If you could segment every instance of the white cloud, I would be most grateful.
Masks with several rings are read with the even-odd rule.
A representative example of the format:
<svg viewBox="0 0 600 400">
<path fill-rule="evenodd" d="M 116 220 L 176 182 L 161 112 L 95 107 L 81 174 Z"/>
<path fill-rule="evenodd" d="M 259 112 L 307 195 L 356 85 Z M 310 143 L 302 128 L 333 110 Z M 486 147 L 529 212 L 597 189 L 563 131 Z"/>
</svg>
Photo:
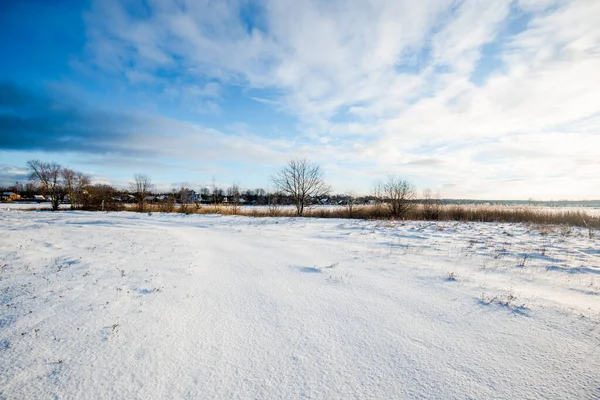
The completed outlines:
<svg viewBox="0 0 600 400">
<path fill-rule="evenodd" d="M 600 174 L 600 166 L 594 159 L 600 133 L 600 23 L 600 2 L 592 0 L 453 1 L 449 0 L 399 1 L 265 1 L 253 30 L 239 18 L 244 2 L 150 2 L 148 19 L 130 15 L 116 2 L 99 1 L 87 17 L 89 48 L 97 65 L 105 70 L 125 72 L 132 80 L 142 79 L 162 68 L 204 81 L 215 82 L 189 89 L 213 102 L 221 100 L 222 85 L 236 84 L 251 88 L 275 89 L 276 97 L 253 97 L 296 116 L 310 144 L 293 148 L 329 163 L 355 161 L 372 174 L 386 171 L 404 173 L 438 187 L 452 188 L 453 194 L 465 193 L 492 197 L 506 194 L 505 185 L 509 182 L 515 196 L 560 196 L 561 190 L 573 197 L 600 197 L 599 189 L 587 181 Z M 291 151 L 289 146 L 258 145 L 262 139 L 254 136 L 242 144 L 263 157 L 283 157 Z M 506 31 L 511 15 L 522 12 L 530 13 L 520 32 Z M 481 63 L 495 63 L 481 83 L 471 81 Z M 496 52 L 494 60 L 485 59 L 484 46 L 491 44 Z M 216 147 L 228 141 L 216 135 Z M 197 129 L 187 127 L 192 141 Z M 577 178 L 585 181 L 578 190 Z M 568 176 L 575 183 L 562 182 Z"/>
</svg>

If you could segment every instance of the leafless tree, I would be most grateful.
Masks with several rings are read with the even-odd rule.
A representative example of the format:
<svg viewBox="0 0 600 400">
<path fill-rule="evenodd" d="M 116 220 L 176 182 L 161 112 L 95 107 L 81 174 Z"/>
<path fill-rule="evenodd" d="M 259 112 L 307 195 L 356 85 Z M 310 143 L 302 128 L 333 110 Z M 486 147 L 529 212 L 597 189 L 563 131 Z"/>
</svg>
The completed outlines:
<svg viewBox="0 0 600 400">
<path fill-rule="evenodd" d="M 52 210 L 58 210 L 59 206 L 60 196 L 62 188 L 61 173 L 62 168 L 61 165 L 55 162 L 45 162 L 38 160 L 31 160 L 26 163 L 30 173 L 30 179 L 33 181 L 38 182 L 44 191 L 50 196 L 52 205 Z"/>
<path fill-rule="evenodd" d="M 212 181 L 210 186 L 211 192 L 211 197 L 213 204 L 215 212 L 218 212 L 218 206 L 217 206 L 219 198 L 219 192 L 221 189 L 216 186 L 216 180 L 213 176 Z"/>
<path fill-rule="evenodd" d="M 81 197 L 81 206 L 84 210 L 95 211 L 118 211 L 123 209 L 123 206 L 121 202 L 117 201 L 117 191 L 109 185 L 104 184 L 86 185 L 86 195 Z"/>
<path fill-rule="evenodd" d="M 38 190 L 38 182 L 32 181 L 30 181 L 24 184 L 24 192 L 26 197 L 31 198 L 33 197 Z"/>
<path fill-rule="evenodd" d="M 423 192 L 423 198 L 422 202 L 423 210 L 423 218 L 427 220 L 439 220 L 442 210 L 442 205 L 440 196 L 439 192 L 434 194 L 430 189 L 425 189 Z"/>
<path fill-rule="evenodd" d="M 375 197 L 382 202 L 385 202 L 389 208 L 390 213 L 393 218 L 401 219 L 406 218 L 407 214 L 414 206 L 413 199 L 415 198 L 416 192 L 415 186 L 405 180 L 403 180 L 396 176 L 390 175 L 386 181 L 377 185 L 374 191 Z"/>
<path fill-rule="evenodd" d="M 280 196 L 281 196 L 279 192 L 275 191 L 269 197 L 270 199 L 268 203 L 268 211 L 270 216 L 274 217 L 278 215 L 279 214 L 280 202 Z"/>
<path fill-rule="evenodd" d="M 194 192 L 189 188 L 189 184 L 187 182 L 182 184 L 180 189 L 176 194 L 177 199 L 180 204 L 180 212 L 187 214 L 189 214 L 193 208 L 194 204 L 193 196 Z"/>
<path fill-rule="evenodd" d="M 131 192 L 135 193 L 138 207 L 138 211 L 142 212 L 145 210 L 146 202 L 146 198 L 150 193 L 152 189 L 152 185 L 150 177 L 144 174 L 134 174 L 134 180 L 130 184 L 130 188 Z"/>
<path fill-rule="evenodd" d="M 12 191 L 17 195 L 22 195 L 24 191 L 24 186 L 21 182 L 17 181 L 16 181 L 14 185 L 9 188 Z"/>
<path fill-rule="evenodd" d="M 345 206 L 347 210 L 348 216 L 348 217 L 352 217 L 354 212 L 354 208 L 356 201 L 356 196 L 354 192 L 350 192 L 346 195 Z"/>
<path fill-rule="evenodd" d="M 331 189 L 323 180 L 323 172 L 319 165 L 311 162 L 303 158 L 290 160 L 286 166 L 270 178 L 273 182 L 279 191 L 292 197 L 296 207 L 298 216 L 302 216 L 305 208 L 311 199 L 327 195 Z"/>
<path fill-rule="evenodd" d="M 64 183 L 65 188 L 68 195 L 71 205 L 71 209 L 77 208 L 81 203 L 81 197 L 83 193 L 85 187 L 90 184 L 91 180 L 88 176 L 80 172 L 75 171 L 69 168 L 63 168 L 61 173 Z"/>
<path fill-rule="evenodd" d="M 210 199 L 210 191 L 208 187 L 204 187 L 200 189 L 200 194 L 205 201 Z"/>
<path fill-rule="evenodd" d="M 372 212 L 374 217 L 379 218 L 386 216 L 388 214 L 387 211 L 385 195 L 383 187 L 383 183 L 379 182 L 374 185 L 371 197 L 372 197 L 372 202 L 373 208 Z"/>
<path fill-rule="evenodd" d="M 232 186 L 227 189 L 227 196 L 231 198 L 231 202 L 230 203 L 232 207 L 232 211 L 234 215 L 237 215 L 239 209 L 240 201 L 240 189 L 238 184 L 234 183 Z"/>
</svg>

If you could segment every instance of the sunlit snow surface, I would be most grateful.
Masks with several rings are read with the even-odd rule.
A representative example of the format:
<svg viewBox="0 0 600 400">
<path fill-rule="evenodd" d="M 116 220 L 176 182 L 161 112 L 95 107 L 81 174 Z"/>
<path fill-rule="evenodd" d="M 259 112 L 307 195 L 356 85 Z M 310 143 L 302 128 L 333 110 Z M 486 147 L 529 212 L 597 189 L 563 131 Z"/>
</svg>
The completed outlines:
<svg viewBox="0 0 600 400">
<path fill-rule="evenodd" d="M 201 215 L 27 211 L 0 209 L 0 399 L 63 398 L 89 399 L 110 398 L 382 398 L 507 398 L 581 399 L 600 398 L 600 232 L 564 228 L 544 229 L 514 224 L 398 222 L 205 216 Z"/>
</svg>

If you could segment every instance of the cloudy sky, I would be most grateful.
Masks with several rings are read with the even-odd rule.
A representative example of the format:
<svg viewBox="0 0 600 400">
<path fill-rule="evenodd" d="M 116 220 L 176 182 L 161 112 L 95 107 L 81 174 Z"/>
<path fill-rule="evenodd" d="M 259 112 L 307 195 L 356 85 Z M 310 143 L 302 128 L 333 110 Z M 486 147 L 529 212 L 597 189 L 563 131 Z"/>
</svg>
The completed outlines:
<svg viewBox="0 0 600 400">
<path fill-rule="evenodd" d="M 30 159 L 54 160 L 92 175 L 95 181 L 123 186 L 138 172 L 148 174 L 159 187 L 166 188 L 188 182 L 196 189 L 214 180 L 223 187 L 235 182 L 246 188 L 271 188 L 269 176 L 292 157 L 306 157 L 320 164 L 336 192 L 369 192 L 374 182 L 394 173 L 415 183 L 419 189 L 432 188 L 448 198 L 511 199 L 600 199 L 600 0 L 392 0 L 254 1 L 178 0 L 0 1 L 0 186 L 26 179 L 25 162 Z"/>
</svg>

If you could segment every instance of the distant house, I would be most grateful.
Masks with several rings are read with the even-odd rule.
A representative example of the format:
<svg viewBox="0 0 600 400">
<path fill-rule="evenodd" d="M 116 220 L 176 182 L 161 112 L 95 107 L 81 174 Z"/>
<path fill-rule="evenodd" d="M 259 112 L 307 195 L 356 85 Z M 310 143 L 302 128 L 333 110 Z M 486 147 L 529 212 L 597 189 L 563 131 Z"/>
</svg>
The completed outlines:
<svg viewBox="0 0 600 400">
<path fill-rule="evenodd" d="M 232 196 L 225 196 L 223 200 L 223 203 L 234 203 L 236 202 L 234 197 Z M 243 198 L 239 197 L 238 199 L 237 197 L 237 203 L 240 204 L 244 203 L 247 201 Z"/>
<path fill-rule="evenodd" d="M 21 196 L 15 193 L 11 192 L 3 192 L 0 196 L 0 200 L 9 201 L 21 200 Z"/>
<path fill-rule="evenodd" d="M 43 195 L 34 195 L 34 200 L 39 201 L 37 202 L 44 201 L 46 200 Z"/>
<path fill-rule="evenodd" d="M 201 195 L 197 193 L 193 190 L 187 190 L 187 191 L 180 193 L 180 198 L 182 202 L 187 203 L 193 203 L 200 202 L 202 199 Z"/>
</svg>

